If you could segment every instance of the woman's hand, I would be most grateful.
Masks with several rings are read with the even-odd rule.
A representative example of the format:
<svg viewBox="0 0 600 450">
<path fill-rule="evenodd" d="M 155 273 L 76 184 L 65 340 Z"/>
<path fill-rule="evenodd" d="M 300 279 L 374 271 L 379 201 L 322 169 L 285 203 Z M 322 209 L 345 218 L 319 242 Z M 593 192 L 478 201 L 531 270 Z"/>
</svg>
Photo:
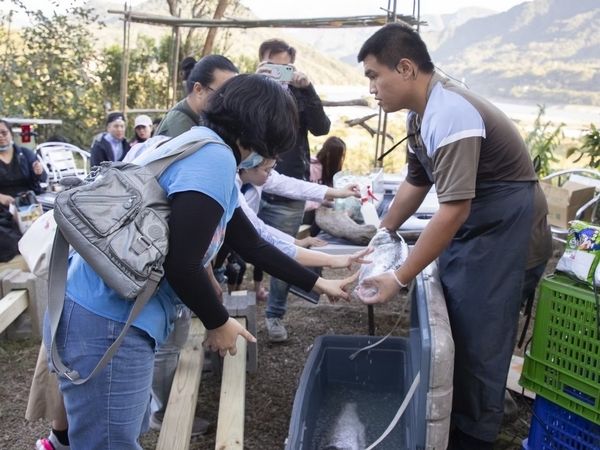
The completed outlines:
<svg viewBox="0 0 600 450">
<path fill-rule="evenodd" d="M 43 172 L 43 167 L 39 160 L 32 163 L 32 169 L 34 173 L 36 176 L 40 176 Z"/>
<path fill-rule="evenodd" d="M 364 257 L 369 254 L 373 252 L 374 249 L 370 247 L 365 248 L 365 249 L 358 251 L 353 254 L 347 255 L 332 255 L 332 262 L 329 268 L 346 268 L 351 269 L 353 264 L 367 264 L 372 262 L 372 260 L 366 259 Z"/>
<path fill-rule="evenodd" d="M 207 330 L 206 334 L 206 338 L 203 343 L 203 346 L 210 351 L 218 351 L 221 357 L 225 357 L 228 351 L 233 356 L 237 353 L 236 341 L 239 334 L 250 343 L 256 343 L 256 338 L 236 320 L 230 317 L 224 325 L 212 330 Z"/>
<path fill-rule="evenodd" d="M 321 247 L 327 245 L 327 242 L 321 239 L 314 237 L 305 237 L 307 238 L 300 239 L 296 239 L 295 241 L 295 245 L 304 248 L 317 247 Z"/>
<path fill-rule="evenodd" d="M 9 195 L 1 194 L 0 195 L 0 204 L 8 208 L 10 205 L 11 204 L 15 201 L 13 197 Z"/>
<path fill-rule="evenodd" d="M 391 271 L 387 271 L 379 275 L 364 279 L 356 291 L 356 293 L 361 300 L 366 304 L 371 304 L 384 303 L 390 300 L 400 292 L 401 287 Z"/>
<path fill-rule="evenodd" d="M 352 183 L 347 185 L 342 188 L 329 188 L 326 193 L 325 198 L 330 200 L 337 198 L 344 198 L 353 197 L 360 198 L 360 187 L 357 183 Z"/>
<path fill-rule="evenodd" d="M 313 289 L 320 293 L 326 294 L 331 302 L 335 303 L 341 298 L 347 301 L 350 299 L 349 294 L 344 289 L 358 278 L 358 271 L 347 278 L 335 280 L 326 279 L 319 277 L 316 282 Z"/>
</svg>

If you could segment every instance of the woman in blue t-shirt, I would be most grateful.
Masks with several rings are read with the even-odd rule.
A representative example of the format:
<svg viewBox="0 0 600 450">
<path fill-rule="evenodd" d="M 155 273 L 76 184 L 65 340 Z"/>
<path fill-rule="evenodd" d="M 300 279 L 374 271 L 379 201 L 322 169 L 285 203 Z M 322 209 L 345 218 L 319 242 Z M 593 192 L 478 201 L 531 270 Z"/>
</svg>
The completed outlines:
<svg viewBox="0 0 600 450">
<path fill-rule="evenodd" d="M 155 348 L 166 339 L 177 310 L 178 298 L 198 316 L 206 328 L 205 347 L 224 356 L 228 351 L 235 355 L 237 335 L 241 335 L 252 343 L 256 339 L 235 320 L 230 318 L 212 286 L 205 268 L 224 241 L 245 260 L 260 266 L 273 275 L 307 290 L 315 289 L 332 297 L 348 298 L 343 289 L 351 280 L 326 280 L 300 265 L 260 238 L 252 225 L 237 205 L 236 168 L 251 168 L 289 148 L 294 142 L 298 119 L 294 99 L 274 81 L 261 75 L 241 75 L 231 79 L 216 91 L 206 112 L 207 127 L 196 127 L 164 144 L 152 155 L 143 154 L 134 162 L 142 163 L 195 138 L 210 137 L 222 143 L 207 144 L 191 155 L 171 165 L 158 180 L 171 201 L 169 252 L 164 264 L 165 276 L 157 291 L 136 319 L 115 356 L 101 372 L 84 384 L 78 385 L 61 376 L 59 380 L 69 421 L 69 440 L 72 448 L 99 449 L 139 449 L 138 436 L 147 428 L 149 404 Z M 64 306 L 56 335 L 56 344 L 63 362 L 85 378 L 122 330 L 134 302 L 119 298 L 77 253 L 70 258 Z M 46 319 L 45 340 L 49 344 L 49 325 Z"/>
</svg>

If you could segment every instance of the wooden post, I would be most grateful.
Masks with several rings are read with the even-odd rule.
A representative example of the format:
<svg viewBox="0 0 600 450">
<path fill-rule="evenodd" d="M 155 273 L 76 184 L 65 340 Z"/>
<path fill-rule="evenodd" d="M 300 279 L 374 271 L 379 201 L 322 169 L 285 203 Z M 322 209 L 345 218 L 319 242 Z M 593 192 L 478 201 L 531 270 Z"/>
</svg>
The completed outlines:
<svg viewBox="0 0 600 450">
<path fill-rule="evenodd" d="M 173 40 L 172 45 L 171 75 L 170 77 L 171 87 L 170 85 L 171 96 L 169 100 L 169 104 L 166 106 L 170 109 L 177 101 L 179 65 L 180 34 L 180 27 L 176 26 L 173 26 L 172 31 L 172 36 Z M 181 14 L 181 8 L 178 12 L 178 18 Z"/>
<path fill-rule="evenodd" d="M 126 117 L 127 111 L 128 80 L 129 62 L 130 31 L 130 20 L 131 8 L 127 9 L 127 4 L 125 4 L 124 9 L 125 9 L 124 14 L 123 45 L 122 63 L 121 72 L 120 106 L 121 111 Z"/>
</svg>

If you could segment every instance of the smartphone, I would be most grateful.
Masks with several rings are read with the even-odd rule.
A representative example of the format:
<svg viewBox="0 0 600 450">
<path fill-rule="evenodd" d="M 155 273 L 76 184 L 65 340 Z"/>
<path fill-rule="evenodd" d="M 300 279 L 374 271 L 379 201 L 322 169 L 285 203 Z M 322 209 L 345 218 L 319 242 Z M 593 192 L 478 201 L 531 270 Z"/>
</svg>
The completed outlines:
<svg viewBox="0 0 600 450">
<path fill-rule="evenodd" d="M 259 73 L 269 76 L 279 82 L 285 83 L 289 83 L 292 79 L 294 71 L 294 66 L 290 65 L 267 63 L 262 65 L 259 69 Z"/>
</svg>

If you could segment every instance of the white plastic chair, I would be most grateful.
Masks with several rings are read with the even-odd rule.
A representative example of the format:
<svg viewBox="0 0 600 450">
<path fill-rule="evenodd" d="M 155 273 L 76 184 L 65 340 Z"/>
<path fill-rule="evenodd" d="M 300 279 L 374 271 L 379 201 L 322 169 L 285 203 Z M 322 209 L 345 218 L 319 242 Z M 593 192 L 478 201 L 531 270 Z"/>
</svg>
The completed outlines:
<svg viewBox="0 0 600 450">
<path fill-rule="evenodd" d="M 46 142 L 36 147 L 36 154 L 44 166 L 48 173 L 48 185 L 57 184 L 62 178 L 75 176 L 82 179 L 86 177 L 89 171 L 89 163 L 90 153 L 79 148 L 71 144 L 59 142 Z M 77 159 L 74 155 L 78 155 Z"/>
</svg>

